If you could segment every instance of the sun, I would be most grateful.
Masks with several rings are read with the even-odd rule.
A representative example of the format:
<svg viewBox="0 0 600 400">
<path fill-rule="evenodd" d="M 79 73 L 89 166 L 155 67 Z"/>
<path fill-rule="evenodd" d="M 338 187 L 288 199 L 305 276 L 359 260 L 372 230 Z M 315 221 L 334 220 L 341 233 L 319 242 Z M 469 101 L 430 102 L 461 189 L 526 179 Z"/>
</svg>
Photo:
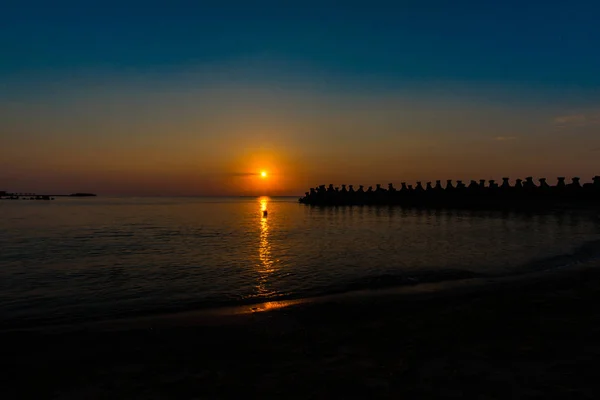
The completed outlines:
<svg viewBox="0 0 600 400">
<path fill-rule="evenodd" d="M 267 173 L 266 171 L 262 171 L 260 174 L 260 175 L 262 178 L 266 178 L 267 177 Z"/>
</svg>

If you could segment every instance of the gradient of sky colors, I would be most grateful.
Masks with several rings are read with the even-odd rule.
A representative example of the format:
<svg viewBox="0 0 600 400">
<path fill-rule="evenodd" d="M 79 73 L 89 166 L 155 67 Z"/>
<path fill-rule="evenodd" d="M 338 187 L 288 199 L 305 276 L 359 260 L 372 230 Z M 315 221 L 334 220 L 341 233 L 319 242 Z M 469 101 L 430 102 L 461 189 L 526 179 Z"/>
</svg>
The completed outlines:
<svg viewBox="0 0 600 400">
<path fill-rule="evenodd" d="M 366 184 L 439 179 L 498 179 L 503 177 L 578 175 L 586 181 L 600 172 L 600 52 L 595 49 L 600 41 L 600 6 L 590 1 L 552 2 L 420 1 L 385 2 L 179 1 L 30 1 L 7 1 L 0 17 L 0 190 L 48 192 L 92 191 L 102 194 L 144 195 L 299 194 L 315 184 Z M 270 172 L 266 180 L 258 175 L 261 169 Z"/>
</svg>

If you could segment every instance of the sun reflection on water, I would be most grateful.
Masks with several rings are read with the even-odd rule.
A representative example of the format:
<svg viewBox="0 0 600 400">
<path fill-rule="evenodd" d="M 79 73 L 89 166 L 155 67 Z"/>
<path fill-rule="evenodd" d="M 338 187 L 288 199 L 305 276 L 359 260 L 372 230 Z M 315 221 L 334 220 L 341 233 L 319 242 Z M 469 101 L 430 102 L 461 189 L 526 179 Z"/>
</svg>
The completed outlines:
<svg viewBox="0 0 600 400">
<path fill-rule="evenodd" d="M 259 276 L 257 285 L 257 289 L 259 296 L 269 296 L 275 294 L 275 291 L 267 288 L 269 277 L 270 274 L 275 271 L 275 263 L 271 251 L 271 244 L 269 241 L 269 223 L 266 214 L 269 197 L 260 197 L 260 227 L 259 250 L 259 257 L 260 263 L 258 267 Z"/>
</svg>

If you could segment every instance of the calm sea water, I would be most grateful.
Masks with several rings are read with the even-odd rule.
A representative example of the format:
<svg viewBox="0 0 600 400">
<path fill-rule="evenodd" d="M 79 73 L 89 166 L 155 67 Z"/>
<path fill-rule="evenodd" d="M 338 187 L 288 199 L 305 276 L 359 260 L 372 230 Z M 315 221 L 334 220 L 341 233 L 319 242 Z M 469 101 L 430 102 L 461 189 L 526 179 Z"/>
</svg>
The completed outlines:
<svg viewBox="0 0 600 400">
<path fill-rule="evenodd" d="M 458 278 L 510 274 L 535 269 L 563 266 L 600 255 L 600 221 L 595 214 L 556 214 L 532 215 L 495 212 L 431 211 L 384 207 L 312 208 L 298 204 L 296 198 L 63 198 L 52 202 L 29 201 L 0 201 L 0 313 L 8 326 L 92 320 L 320 295 L 357 289 L 441 281 Z M 268 209 L 268 218 L 263 218 L 262 209 Z"/>
</svg>

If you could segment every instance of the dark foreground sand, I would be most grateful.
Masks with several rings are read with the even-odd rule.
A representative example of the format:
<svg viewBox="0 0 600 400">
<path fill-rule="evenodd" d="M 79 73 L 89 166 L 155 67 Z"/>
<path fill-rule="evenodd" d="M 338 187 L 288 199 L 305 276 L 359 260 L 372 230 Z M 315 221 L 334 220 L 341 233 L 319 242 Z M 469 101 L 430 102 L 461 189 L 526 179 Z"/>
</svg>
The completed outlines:
<svg viewBox="0 0 600 400">
<path fill-rule="evenodd" d="M 425 294 L 356 297 L 297 305 L 274 311 L 202 321 L 189 316 L 175 324 L 153 323 L 108 331 L 97 328 L 65 333 L 1 333 L 3 376 L 2 398 L 64 398 L 68 399 L 123 398 L 322 398 L 540 398 L 600 398 L 600 267 L 532 276 L 526 279 Z"/>
</svg>

